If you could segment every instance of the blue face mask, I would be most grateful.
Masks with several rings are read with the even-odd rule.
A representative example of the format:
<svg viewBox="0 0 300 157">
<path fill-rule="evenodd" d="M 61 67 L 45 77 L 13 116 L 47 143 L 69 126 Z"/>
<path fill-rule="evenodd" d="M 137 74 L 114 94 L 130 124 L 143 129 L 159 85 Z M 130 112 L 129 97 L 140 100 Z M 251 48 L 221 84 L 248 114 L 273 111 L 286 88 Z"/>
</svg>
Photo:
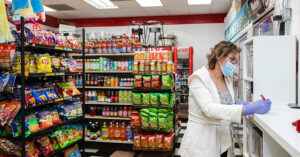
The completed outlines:
<svg viewBox="0 0 300 157">
<path fill-rule="evenodd" d="M 234 69 L 237 67 L 230 62 L 228 60 L 224 66 L 221 66 L 222 71 L 224 75 L 224 76 L 228 76 L 232 74 L 234 74 L 232 73 L 236 70 Z"/>
</svg>

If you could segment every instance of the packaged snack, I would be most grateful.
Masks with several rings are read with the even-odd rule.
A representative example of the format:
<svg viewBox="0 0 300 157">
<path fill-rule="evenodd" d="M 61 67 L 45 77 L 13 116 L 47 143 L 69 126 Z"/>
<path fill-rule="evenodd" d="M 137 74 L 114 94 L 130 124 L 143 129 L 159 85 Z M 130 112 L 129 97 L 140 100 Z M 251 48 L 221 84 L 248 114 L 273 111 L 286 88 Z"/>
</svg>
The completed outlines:
<svg viewBox="0 0 300 157">
<path fill-rule="evenodd" d="M 60 147 L 57 142 L 55 138 L 53 137 L 55 136 L 50 135 L 49 137 L 50 141 L 52 144 L 54 150 L 56 151 L 60 149 Z"/>
<path fill-rule="evenodd" d="M 142 94 L 141 93 L 137 93 L 133 92 L 132 95 L 133 93 L 133 104 L 136 105 L 141 105 L 142 103 Z"/>
<path fill-rule="evenodd" d="M 34 114 L 30 114 L 26 116 L 25 119 L 25 124 L 26 136 L 28 136 L 32 133 L 36 132 L 40 130 L 37 119 L 36 120 L 36 115 Z"/>
<path fill-rule="evenodd" d="M 161 134 L 157 134 L 155 138 L 155 148 L 163 148 L 163 135 Z"/>
<path fill-rule="evenodd" d="M 162 93 L 158 94 L 160 95 L 160 102 L 161 106 L 169 107 L 167 106 L 169 106 L 169 102 L 170 98 L 169 93 Z"/>
<path fill-rule="evenodd" d="M 9 73 L 5 73 L 1 75 L 0 78 L 0 92 L 2 92 L 5 88 L 9 80 Z"/>
<path fill-rule="evenodd" d="M 161 89 L 161 85 L 160 76 L 158 75 L 152 75 L 152 88 L 155 89 Z"/>
<path fill-rule="evenodd" d="M 150 128 L 156 130 L 158 129 L 158 124 L 157 117 L 149 117 Z"/>
<path fill-rule="evenodd" d="M 5 91 L 10 92 L 8 93 L 13 93 L 14 86 L 16 77 L 16 74 L 9 74 L 9 78 L 7 83 L 5 87 Z"/>
<path fill-rule="evenodd" d="M 143 76 L 143 86 L 146 88 L 151 88 L 151 76 Z"/>
<path fill-rule="evenodd" d="M 176 99 L 175 94 L 176 93 L 172 93 L 170 97 L 170 103 L 169 107 L 173 107 Z"/>
<path fill-rule="evenodd" d="M 11 124 L 13 135 L 13 137 L 19 137 L 21 134 L 21 130 L 22 132 L 21 128 L 21 124 L 20 119 L 15 119 L 17 120 L 14 120 Z"/>
<path fill-rule="evenodd" d="M 13 66 L 12 70 L 18 74 L 21 74 L 21 53 L 17 53 L 16 56 L 16 60 L 14 65 Z M 27 76 L 29 75 L 29 54 L 25 54 L 25 59 L 24 57 L 25 61 L 25 64 L 24 62 L 25 66 L 25 70 L 24 73 L 25 71 L 24 75 Z"/>
<path fill-rule="evenodd" d="M 167 117 L 168 126 L 169 128 L 173 128 L 173 122 L 174 114 L 172 111 Z"/>
<path fill-rule="evenodd" d="M 39 85 L 33 85 L 35 86 L 31 86 L 31 92 L 33 96 L 34 97 L 36 102 L 38 103 L 43 102 L 48 100 L 46 94 L 43 90 Z"/>
<path fill-rule="evenodd" d="M 61 63 L 61 71 L 64 72 L 69 72 L 69 67 L 65 58 L 61 57 L 60 59 Z"/>
<path fill-rule="evenodd" d="M 150 94 L 148 93 L 143 93 L 142 96 L 142 104 L 146 106 L 150 106 Z"/>
<path fill-rule="evenodd" d="M 156 114 L 158 111 L 158 109 L 152 108 L 150 108 L 149 111 Z"/>
<path fill-rule="evenodd" d="M 145 113 L 146 115 L 144 116 L 149 116 L 147 115 L 151 113 L 150 112 L 149 109 L 141 109 L 140 111 L 141 113 L 139 114 Z"/>
<path fill-rule="evenodd" d="M 82 105 L 83 104 L 79 101 L 74 101 L 76 102 L 71 102 L 71 103 L 73 106 L 76 113 L 76 117 L 80 117 L 83 116 Z"/>
<path fill-rule="evenodd" d="M 49 109 L 46 109 L 38 112 L 39 122 L 40 129 L 42 129 L 42 130 L 53 126 L 52 117 L 50 113 Z"/>
<path fill-rule="evenodd" d="M 26 107 L 29 107 L 29 103 L 30 104 L 34 105 L 36 102 L 35 98 L 32 94 L 32 91 L 30 86 L 25 86 L 25 101 Z"/>
<path fill-rule="evenodd" d="M 162 84 L 161 89 L 166 90 L 168 90 L 172 88 L 172 83 L 173 83 L 172 79 L 170 75 L 162 75 Z"/>
<path fill-rule="evenodd" d="M 34 55 L 30 55 L 29 58 L 29 73 L 37 73 L 36 59 Z"/>
<path fill-rule="evenodd" d="M 12 153 L 16 147 L 13 143 L 5 138 L 0 138 L 0 149 L 8 153 Z"/>
<path fill-rule="evenodd" d="M 167 119 L 163 117 L 159 117 L 158 119 L 159 129 L 167 131 L 168 129 L 169 131 L 168 122 L 167 124 Z"/>
<path fill-rule="evenodd" d="M 7 122 L 8 126 L 9 124 L 10 126 L 13 121 L 15 117 L 19 111 L 21 107 L 21 102 L 17 101 L 11 101 L 10 103 L 17 105 L 16 106 L 16 107 L 10 115 Z"/>
<path fill-rule="evenodd" d="M 37 72 L 38 73 L 50 73 L 52 72 L 51 63 L 51 59 L 49 54 L 47 53 L 45 54 L 37 54 L 36 56 Z"/>
<path fill-rule="evenodd" d="M 76 118 L 77 113 L 76 112 L 75 105 L 74 107 L 73 103 L 69 103 L 68 105 L 62 105 L 57 107 L 59 107 L 58 112 L 59 110 L 59 115 L 62 115 L 65 119 L 69 120 L 75 118 Z M 81 113 L 82 115 L 82 110 Z"/>
<path fill-rule="evenodd" d="M 69 141 L 67 137 L 63 132 L 61 129 L 59 129 L 54 132 L 54 136 L 55 136 L 58 143 L 61 148 L 64 148 L 69 145 L 70 142 Z"/>
<path fill-rule="evenodd" d="M 5 108 L 3 110 L 0 114 L 0 117 L 1 125 L 4 126 L 9 118 L 11 114 L 15 109 L 17 106 L 16 104 L 12 103 L 6 102 Z"/>
<path fill-rule="evenodd" d="M 134 144 L 133 142 L 134 147 L 141 147 L 141 135 L 137 134 L 135 134 L 134 137 Z"/>
<path fill-rule="evenodd" d="M 167 113 L 170 112 L 166 109 L 158 109 L 158 112 L 161 113 Z"/>
<path fill-rule="evenodd" d="M 56 109 L 54 109 L 50 112 L 52 119 L 52 121 L 54 125 L 57 124 L 62 123 L 62 122 Z"/>
<path fill-rule="evenodd" d="M 141 125 L 141 119 L 139 115 L 130 115 L 130 117 L 131 123 L 130 121 L 131 126 L 136 127 L 140 127 Z"/>
<path fill-rule="evenodd" d="M 141 120 L 142 128 L 147 129 L 149 126 L 149 121 L 148 117 L 142 116 L 141 115 Z"/>
<path fill-rule="evenodd" d="M 143 82 L 142 75 L 135 75 L 134 80 L 134 87 L 137 88 L 142 88 L 143 86 Z"/>
<path fill-rule="evenodd" d="M 73 82 L 70 82 L 66 83 L 62 83 L 58 84 L 62 89 L 62 91 L 63 97 L 67 97 L 81 94 L 74 84 Z"/>
<path fill-rule="evenodd" d="M 64 153 L 64 157 L 81 157 L 81 156 L 78 145 L 77 144 L 67 149 Z"/>
<path fill-rule="evenodd" d="M 37 141 L 40 145 L 42 149 L 42 151 L 45 157 L 46 156 L 50 154 L 50 153 L 54 152 L 54 149 L 52 145 L 48 136 L 47 135 L 40 138 L 37 139 Z"/>
<path fill-rule="evenodd" d="M 77 70 L 77 64 L 75 59 L 67 59 L 67 63 L 69 67 L 71 73 L 72 72 L 76 72 Z"/>
<path fill-rule="evenodd" d="M 150 93 L 150 100 L 151 106 L 156 107 L 160 106 L 159 98 L 159 94 L 157 93 Z"/>
<path fill-rule="evenodd" d="M 155 148 L 155 137 L 157 136 L 153 135 L 149 135 L 148 138 L 148 148 L 153 149 Z"/>
<path fill-rule="evenodd" d="M 141 135 L 141 147 L 146 148 L 148 148 L 148 139 L 147 135 Z"/>
<path fill-rule="evenodd" d="M 38 155 L 39 157 L 38 152 L 36 152 L 34 145 L 34 143 L 30 141 L 27 141 L 25 147 L 25 149 L 27 157 L 38 157 Z"/>
<path fill-rule="evenodd" d="M 172 136 L 168 135 L 170 136 L 164 136 L 163 143 L 163 148 L 166 149 L 171 149 L 173 145 L 173 140 Z"/>
<path fill-rule="evenodd" d="M 61 65 L 60 58 L 59 57 L 51 56 L 51 60 L 52 64 L 51 63 L 52 67 L 52 72 L 60 72 L 61 70 Z"/>
</svg>

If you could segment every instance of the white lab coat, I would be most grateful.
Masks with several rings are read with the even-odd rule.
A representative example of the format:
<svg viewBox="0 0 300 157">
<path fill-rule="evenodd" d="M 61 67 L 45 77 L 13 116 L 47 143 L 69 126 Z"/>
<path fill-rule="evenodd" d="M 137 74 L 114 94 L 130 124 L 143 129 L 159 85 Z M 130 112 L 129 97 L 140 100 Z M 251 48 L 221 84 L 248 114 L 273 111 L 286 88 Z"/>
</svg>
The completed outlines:
<svg viewBox="0 0 300 157">
<path fill-rule="evenodd" d="M 188 81 L 189 85 L 189 112 L 187 128 L 184 134 L 179 153 L 183 157 L 218 157 L 224 152 L 229 149 L 232 144 L 231 136 L 229 126 L 230 122 L 241 123 L 242 113 L 242 105 L 225 105 L 221 104 L 218 92 L 216 87 L 210 77 L 207 67 L 204 66 L 200 69 L 196 71 L 190 76 Z M 230 78 L 225 77 L 225 81 L 233 100 L 234 98 L 233 86 Z"/>
</svg>

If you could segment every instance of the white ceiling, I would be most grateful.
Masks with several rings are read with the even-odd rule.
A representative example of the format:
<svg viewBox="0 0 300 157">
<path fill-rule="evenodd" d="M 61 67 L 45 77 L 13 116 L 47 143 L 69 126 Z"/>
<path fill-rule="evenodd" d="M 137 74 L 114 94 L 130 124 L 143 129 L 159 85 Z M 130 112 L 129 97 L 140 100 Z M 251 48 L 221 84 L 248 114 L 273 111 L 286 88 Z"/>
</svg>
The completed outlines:
<svg viewBox="0 0 300 157">
<path fill-rule="evenodd" d="M 229 11 L 231 4 L 231 0 L 212 0 L 212 5 L 188 5 L 186 0 L 161 0 L 163 7 L 148 7 L 144 8 L 139 5 L 136 1 L 124 1 L 112 2 L 120 8 L 114 9 L 97 9 L 82 0 L 42 0 L 44 5 L 59 4 L 65 4 L 77 10 L 65 11 L 49 12 L 45 13 L 60 19 L 71 19 L 90 18 L 94 18 L 117 17 L 125 17 L 148 16 L 155 16 L 174 15 L 178 15 L 201 14 L 207 14 L 226 13 Z"/>
</svg>

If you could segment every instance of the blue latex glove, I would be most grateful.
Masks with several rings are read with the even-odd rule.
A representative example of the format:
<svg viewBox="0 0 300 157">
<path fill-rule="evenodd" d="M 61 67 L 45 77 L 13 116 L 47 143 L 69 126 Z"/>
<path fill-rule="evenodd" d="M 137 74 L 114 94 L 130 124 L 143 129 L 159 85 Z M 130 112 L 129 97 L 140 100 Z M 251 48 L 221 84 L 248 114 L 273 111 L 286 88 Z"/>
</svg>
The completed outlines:
<svg viewBox="0 0 300 157">
<path fill-rule="evenodd" d="M 242 105 L 248 105 L 249 103 L 245 101 L 241 100 L 236 100 L 235 104 Z"/>
<path fill-rule="evenodd" d="M 271 105 L 272 101 L 271 103 L 270 99 L 265 99 L 267 100 L 259 100 L 252 103 L 248 105 L 245 105 L 244 108 L 244 114 L 245 116 L 253 114 L 265 114 L 269 112 Z"/>
</svg>

